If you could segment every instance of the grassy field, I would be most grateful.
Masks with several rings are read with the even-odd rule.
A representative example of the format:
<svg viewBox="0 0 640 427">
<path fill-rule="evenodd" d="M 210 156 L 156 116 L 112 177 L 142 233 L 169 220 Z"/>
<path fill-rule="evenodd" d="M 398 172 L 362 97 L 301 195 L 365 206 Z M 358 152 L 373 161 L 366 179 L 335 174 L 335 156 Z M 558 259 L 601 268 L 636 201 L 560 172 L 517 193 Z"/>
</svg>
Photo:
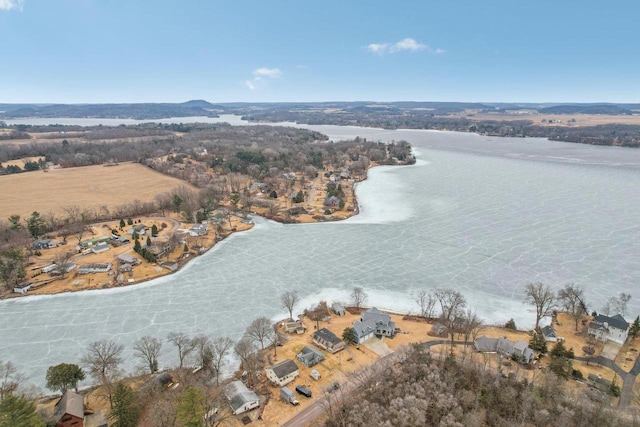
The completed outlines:
<svg viewBox="0 0 640 427">
<path fill-rule="evenodd" d="M 10 175 L 0 176 L 0 198 L 3 202 L 0 206 L 0 218 L 5 219 L 14 214 L 18 214 L 25 218 L 35 210 L 42 214 L 50 211 L 60 214 L 67 205 L 96 210 L 105 204 L 110 210 L 114 207 L 137 199 L 144 202 L 152 200 L 156 194 L 168 191 L 182 185 L 193 188 L 181 180 L 163 175 L 137 163 L 126 163 L 110 167 L 94 166 L 64 169 L 53 169 L 48 172 L 37 171 Z"/>
</svg>

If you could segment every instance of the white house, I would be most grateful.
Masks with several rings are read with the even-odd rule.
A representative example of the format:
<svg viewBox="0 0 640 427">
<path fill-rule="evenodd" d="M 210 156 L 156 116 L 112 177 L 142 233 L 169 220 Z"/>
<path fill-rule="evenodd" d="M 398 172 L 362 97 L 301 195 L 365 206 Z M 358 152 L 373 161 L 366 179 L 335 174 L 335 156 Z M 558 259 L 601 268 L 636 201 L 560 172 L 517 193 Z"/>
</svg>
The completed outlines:
<svg viewBox="0 0 640 427">
<path fill-rule="evenodd" d="M 260 405 L 259 396 L 254 392 L 250 390 L 240 381 L 233 381 L 224 388 L 224 393 L 228 400 L 234 414 L 241 414 L 257 407 Z"/>
<path fill-rule="evenodd" d="M 265 369 L 266 375 L 269 380 L 274 384 L 281 387 L 289 383 L 295 379 L 299 374 L 299 368 L 292 359 L 286 359 L 282 361 Z"/>
<path fill-rule="evenodd" d="M 596 315 L 593 321 L 589 324 L 588 331 L 588 335 L 592 336 L 601 341 L 605 342 L 610 340 L 623 345 L 628 335 L 629 327 L 629 323 L 619 314 L 612 317 L 601 315 Z"/>
</svg>

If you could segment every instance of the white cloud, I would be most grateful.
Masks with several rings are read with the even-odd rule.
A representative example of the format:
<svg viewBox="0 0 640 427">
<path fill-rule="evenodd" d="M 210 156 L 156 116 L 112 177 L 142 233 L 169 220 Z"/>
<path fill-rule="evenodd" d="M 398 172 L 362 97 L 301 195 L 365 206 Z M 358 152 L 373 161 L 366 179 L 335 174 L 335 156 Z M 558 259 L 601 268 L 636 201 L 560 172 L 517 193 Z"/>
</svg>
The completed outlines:
<svg viewBox="0 0 640 427">
<path fill-rule="evenodd" d="M 426 45 L 422 44 L 411 38 L 406 38 L 392 45 L 390 49 L 391 53 L 403 51 L 419 51 L 425 49 Z"/>
<path fill-rule="evenodd" d="M 262 67 L 254 70 L 252 73 L 254 75 L 254 79 L 246 80 L 244 83 L 247 88 L 252 91 L 257 89 L 266 84 L 267 79 L 277 79 L 282 76 L 282 72 L 277 68 L 270 68 Z"/>
<path fill-rule="evenodd" d="M 272 78 L 277 78 L 281 77 L 282 73 L 278 68 L 274 68 L 270 69 L 265 67 L 261 67 L 253 71 L 254 76 L 262 76 Z"/>
<path fill-rule="evenodd" d="M 23 10 L 23 6 L 24 0 L 0 0 L 0 10 L 17 10 L 21 11 Z"/>
<path fill-rule="evenodd" d="M 432 54 L 441 54 L 446 52 L 442 49 L 434 49 L 411 38 L 406 38 L 395 43 L 372 43 L 364 48 L 371 53 L 382 56 L 386 54 L 391 54 L 405 51 L 414 52 L 425 50 Z"/>
</svg>

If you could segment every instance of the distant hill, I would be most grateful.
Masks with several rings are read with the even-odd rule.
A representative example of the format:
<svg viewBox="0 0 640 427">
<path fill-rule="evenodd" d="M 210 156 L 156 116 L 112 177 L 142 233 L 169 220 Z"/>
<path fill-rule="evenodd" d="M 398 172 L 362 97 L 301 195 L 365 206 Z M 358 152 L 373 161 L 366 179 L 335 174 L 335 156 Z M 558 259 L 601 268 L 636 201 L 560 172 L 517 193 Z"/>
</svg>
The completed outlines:
<svg viewBox="0 0 640 427">
<path fill-rule="evenodd" d="M 82 118 L 129 118 L 141 120 L 148 120 L 172 117 L 202 116 L 217 117 L 216 109 L 221 111 L 222 107 L 214 105 L 202 100 L 194 100 L 179 104 L 169 103 L 142 103 L 120 104 L 64 104 L 46 105 L 28 104 L 24 105 L 0 104 L 9 106 L 9 108 L 0 108 L 0 119 L 34 117 L 55 118 L 59 117 Z"/>
</svg>

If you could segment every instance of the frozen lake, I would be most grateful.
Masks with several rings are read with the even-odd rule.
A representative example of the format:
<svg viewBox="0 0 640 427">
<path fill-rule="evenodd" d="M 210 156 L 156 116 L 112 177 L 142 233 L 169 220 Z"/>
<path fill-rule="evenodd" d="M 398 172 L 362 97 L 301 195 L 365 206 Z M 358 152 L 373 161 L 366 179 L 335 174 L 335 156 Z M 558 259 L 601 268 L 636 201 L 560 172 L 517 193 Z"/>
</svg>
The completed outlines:
<svg viewBox="0 0 640 427">
<path fill-rule="evenodd" d="M 538 280 L 557 288 L 571 281 L 585 287 L 589 309 L 599 309 L 608 297 L 623 290 L 634 295 L 629 308 L 634 318 L 640 311 L 640 150 L 561 143 L 538 139 L 504 139 L 457 133 L 425 131 L 396 131 L 328 126 L 308 126 L 335 139 L 358 136 L 376 140 L 409 140 L 415 148 L 419 162 L 415 166 L 373 168 L 368 179 L 357 187 L 362 214 L 344 222 L 302 225 L 283 225 L 259 219 L 254 230 L 234 235 L 172 276 L 127 288 L 0 301 L 0 359 L 13 361 L 37 385 L 43 386 L 47 367 L 61 362 L 78 363 L 90 342 L 107 337 L 122 343 L 130 356 L 132 343 L 143 334 L 164 338 L 171 330 L 237 338 L 251 320 L 260 315 L 281 319 L 286 312 L 278 306 L 280 293 L 296 288 L 303 298 L 297 312 L 321 299 L 346 302 L 353 286 L 362 286 L 369 295 L 369 304 L 404 312 L 418 310 L 412 298 L 418 289 L 458 288 L 487 323 L 503 323 L 512 317 L 520 327 L 534 324 L 534 312 L 522 304 L 524 285 Z M 175 350 L 165 342 L 160 365 L 176 364 Z M 131 371 L 138 362 L 127 356 L 126 369 Z"/>
</svg>

